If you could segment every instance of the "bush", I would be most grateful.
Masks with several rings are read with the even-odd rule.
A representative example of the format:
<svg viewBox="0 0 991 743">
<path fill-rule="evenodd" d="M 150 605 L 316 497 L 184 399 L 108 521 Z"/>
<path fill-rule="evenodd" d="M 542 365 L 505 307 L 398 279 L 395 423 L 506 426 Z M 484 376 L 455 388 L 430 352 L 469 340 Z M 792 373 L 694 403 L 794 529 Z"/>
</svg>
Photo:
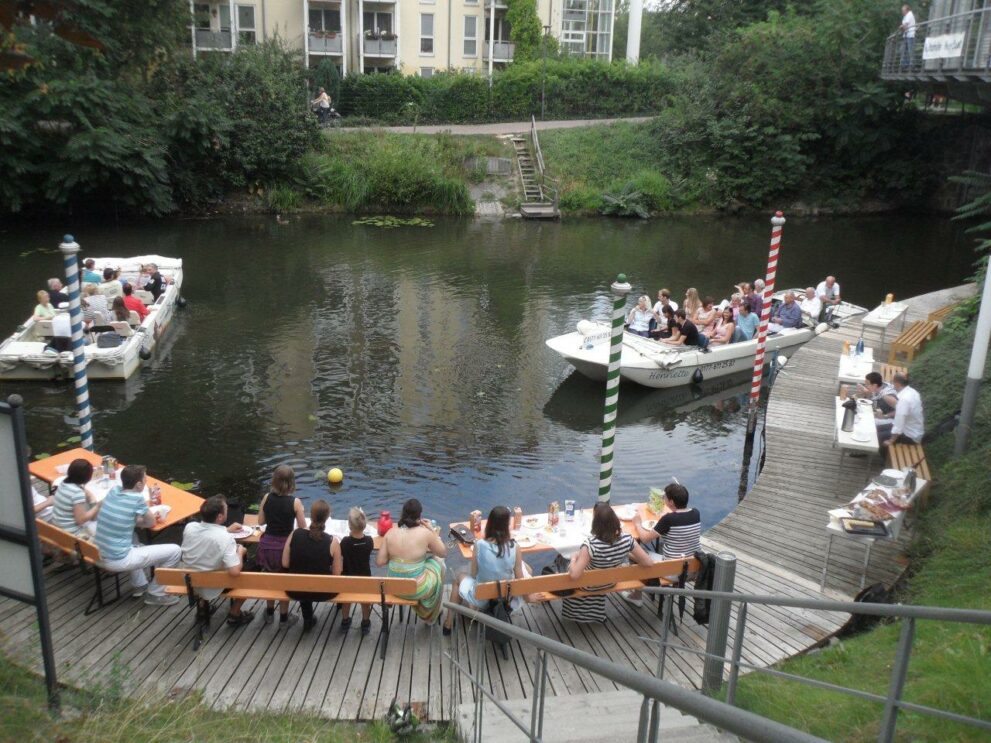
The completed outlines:
<svg viewBox="0 0 991 743">
<path fill-rule="evenodd" d="M 318 88 L 323 86 L 332 102 L 332 104 L 336 109 L 339 105 L 339 101 L 341 90 L 341 78 L 336 65 L 329 58 L 324 58 L 311 72 L 309 77 L 314 97 Z"/>
</svg>

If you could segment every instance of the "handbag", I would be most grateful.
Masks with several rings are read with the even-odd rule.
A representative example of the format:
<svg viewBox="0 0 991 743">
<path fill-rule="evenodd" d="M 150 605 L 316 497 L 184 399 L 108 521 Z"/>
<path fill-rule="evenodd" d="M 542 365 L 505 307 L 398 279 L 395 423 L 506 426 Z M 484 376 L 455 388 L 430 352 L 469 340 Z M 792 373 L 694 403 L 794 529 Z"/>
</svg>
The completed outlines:
<svg viewBox="0 0 991 743">
<path fill-rule="evenodd" d="M 474 545 L 475 541 L 474 535 L 468 527 L 462 524 L 451 527 L 450 536 L 463 545 L 470 547 Z"/>
<path fill-rule="evenodd" d="M 567 560 L 559 554 L 555 558 L 552 563 L 545 566 L 541 571 L 541 575 L 567 574 L 569 570 L 569 564 Z M 573 595 L 577 589 L 561 589 L 559 590 L 549 591 L 554 595 L 560 597 L 567 597 Z"/>
<path fill-rule="evenodd" d="M 124 340 L 122 336 L 115 332 L 106 332 L 97 336 L 97 348 L 113 348 L 121 346 Z"/>
<path fill-rule="evenodd" d="M 498 598 L 489 601 L 487 605 L 483 610 L 483 613 L 495 619 L 511 624 L 511 607 L 508 595 L 504 597 L 502 590 L 502 582 L 497 581 L 497 586 Z M 511 640 L 510 636 L 498 629 L 486 625 L 484 629 L 485 638 L 500 646 L 506 646 Z"/>
</svg>

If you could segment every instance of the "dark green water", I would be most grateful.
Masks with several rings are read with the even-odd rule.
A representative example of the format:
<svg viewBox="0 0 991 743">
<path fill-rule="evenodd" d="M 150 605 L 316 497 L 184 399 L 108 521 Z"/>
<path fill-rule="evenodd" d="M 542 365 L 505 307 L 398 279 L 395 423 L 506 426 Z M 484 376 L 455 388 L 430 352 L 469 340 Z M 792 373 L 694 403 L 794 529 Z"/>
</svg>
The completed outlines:
<svg viewBox="0 0 991 743">
<path fill-rule="evenodd" d="M 552 499 L 574 498 L 590 506 L 597 487 L 602 386 L 587 382 L 544 346 L 545 338 L 571 331 L 582 317 L 607 315 L 607 286 L 619 271 L 627 273 L 636 293 L 668 287 L 679 297 L 689 285 L 718 298 L 729 295 L 735 282 L 764 275 L 769 234 L 768 219 L 688 218 L 646 222 L 575 220 L 560 223 L 441 221 L 434 227 L 387 230 L 352 225 L 350 218 L 314 217 L 279 226 L 272 218 L 172 221 L 130 226 L 56 224 L 0 231 L 5 303 L 0 304 L 0 328 L 10 331 L 28 316 L 45 278 L 61 274 L 61 256 L 54 252 L 64 231 L 74 232 L 86 256 L 124 256 L 151 253 L 184 258 L 186 310 L 182 312 L 152 361 L 128 383 L 92 383 L 97 449 L 145 465 L 158 477 L 202 483 L 200 492 L 258 498 L 274 465 L 288 461 L 296 468 L 303 497 L 330 497 L 338 516 L 355 503 L 374 513 L 415 495 L 440 522 L 501 503 L 540 510 Z M 651 485 L 663 485 L 674 475 L 687 485 L 710 526 L 735 505 L 743 445 L 746 379 L 698 390 L 648 391 L 626 386 L 622 389 L 614 493 L 617 503 L 644 499 Z M 846 299 L 874 307 L 889 291 L 901 298 L 955 284 L 971 273 L 971 240 L 945 218 L 886 217 L 821 220 L 791 218 L 785 228 L 778 284 L 813 285 L 828 273 L 837 275 Z M 52 451 L 72 433 L 73 399 L 67 385 L 0 384 L 0 394 L 19 393 L 26 399 L 30 444 L 36 452 Z M 346 484 L 331 492 L 321 476 L 331 465 L 344 468 Z"/>
</svg>

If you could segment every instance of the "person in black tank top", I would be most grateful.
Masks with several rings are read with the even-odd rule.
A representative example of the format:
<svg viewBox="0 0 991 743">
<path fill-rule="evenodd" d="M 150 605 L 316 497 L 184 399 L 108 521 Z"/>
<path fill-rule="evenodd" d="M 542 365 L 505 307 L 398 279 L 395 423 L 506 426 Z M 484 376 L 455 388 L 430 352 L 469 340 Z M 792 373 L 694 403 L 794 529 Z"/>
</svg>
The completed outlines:
<svg viewBox="0 0 991 743">
<path fill-rule="evenodd" d="M 366 525 L 366 516 L 360 508 L 354 507 L 349 510 L 348 522 L 350 534 L 341 540 L 341 551 L 343 559 L 343 575 L 350 576 L 371 576 L 371 556 L 374 549 L 374 540 L 364 533 Z M 364 636 L 370 632 L 370 622 L 371 604 L 361 604 L 362 616 L 361 631 Z M 350 604 L 342 604 L 340 608 L 342 617 L 341 628 L 344 632 L 351 626 Z"/>
<path fill-rule="evenodd" d="M 287 465 L 280 465 L 273 473 L 270 492 L 262 499 L 258 522 L 266 528 L 261 536 L 256 554 L 256 561 L 263 571 L 276 573 L 282 571 L 282 562 L 283 552 L 289 536 L 292 532 L 294 524 L 300 528 L 305 528 L 304 510 L 301 501 L 293 495 L 296 489 L 294 471 Z M 280 626 L 287 626 L 289 622 L 288 610 L 289 601 L 280 602 Z M 264 617 L 265 623 L 271 623 L 274 618 L 274 601 L 268 601 Z"/>
<path fill-rule="evenodd" d="M 330 515 L 330 505 L 322 499 L 312 503 L 310 517 L 311 523 L 309 529 L 296 529 L 285 543 L 282 559 L 282 565 L 288 572 L 317 575 L 340 575 L 343 567 L 340 546 L 331 536 L 325 533 L 326 522 Z M 288 591 L 290 597 L 299 601 L 304 622 L 303 631 L 309 631 L 315 624 L 313 602 L 321 602 L 332 598 L 337 594 Z"/>
</svg>

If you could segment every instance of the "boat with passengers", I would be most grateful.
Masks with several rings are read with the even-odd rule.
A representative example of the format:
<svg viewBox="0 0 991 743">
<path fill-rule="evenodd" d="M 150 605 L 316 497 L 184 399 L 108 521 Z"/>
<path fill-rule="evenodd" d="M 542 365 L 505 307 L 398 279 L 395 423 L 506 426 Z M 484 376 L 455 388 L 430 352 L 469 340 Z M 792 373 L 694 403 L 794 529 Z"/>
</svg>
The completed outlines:
<svg viewBox="0 0 991 743">
<path fill-rule="evenodd" d="M 88 333 L 84 353 L 89 379 L 127 380 L 140 366 L 142 361 L 150 358 L 156 344 L 173 319 L 175 307 L 183 301 L 180 295 L 183 279 L 182 259 L 151 255 L 143 255 L 126 258 L 92 258 L 98 270 L 108 267 L 120 270 L 120 279 L 130 282 L 134 288 L 133 294 L 142 301 L 149 313 L 142 319 L 132 310 L 129 321 L 115 321 L 108 324 L 113 329 L 101 334 Z M 55 342 L 69 337 L 70 320 L 68 307 L 58 308 L 53 318 L 41 320 L 31 317 L 0 345 L 0 380 L 30 380 L 41 381 L 71 377 L 74 362 L 72 350 L 57 350 L 69 346 L 68 341 Z M 156 299 L 151 292 L 139 288 L 138 279 L 144 266 L 154 263 L 163 279 L 162 291 Z M 99 339 L 103 336 L 107 336 L 106 342 Z"/>
<path fill-rule="evenodd" d="M 711 345 L 707 348 L 675 346 L 624 331 L 620 373 L 623 379 L 651 388 L 669 388 L 735 374 L 753 367 L 758 342 L 757 338 L 723 345 Z M 580 372 L 593 380 L 605 381 L 607 373 L 611 332 L 609 323 L 580 320 L 575 331 L 549 339 L 545 343 Z M 844 301 L 829 308 L 824 322 L 803 316 L 803 327 L 782 329 L 767 335 L 765 351 L 768 362 L 778 355 L 787 355 L 812 338 L 852 317 L 866 313 L 867 309 Z M 775 305 L 784 300 L 784 295 L 790 291 L 800 296 L 803 289 L 780 290 L 771 297 Z"/>
</svg>

